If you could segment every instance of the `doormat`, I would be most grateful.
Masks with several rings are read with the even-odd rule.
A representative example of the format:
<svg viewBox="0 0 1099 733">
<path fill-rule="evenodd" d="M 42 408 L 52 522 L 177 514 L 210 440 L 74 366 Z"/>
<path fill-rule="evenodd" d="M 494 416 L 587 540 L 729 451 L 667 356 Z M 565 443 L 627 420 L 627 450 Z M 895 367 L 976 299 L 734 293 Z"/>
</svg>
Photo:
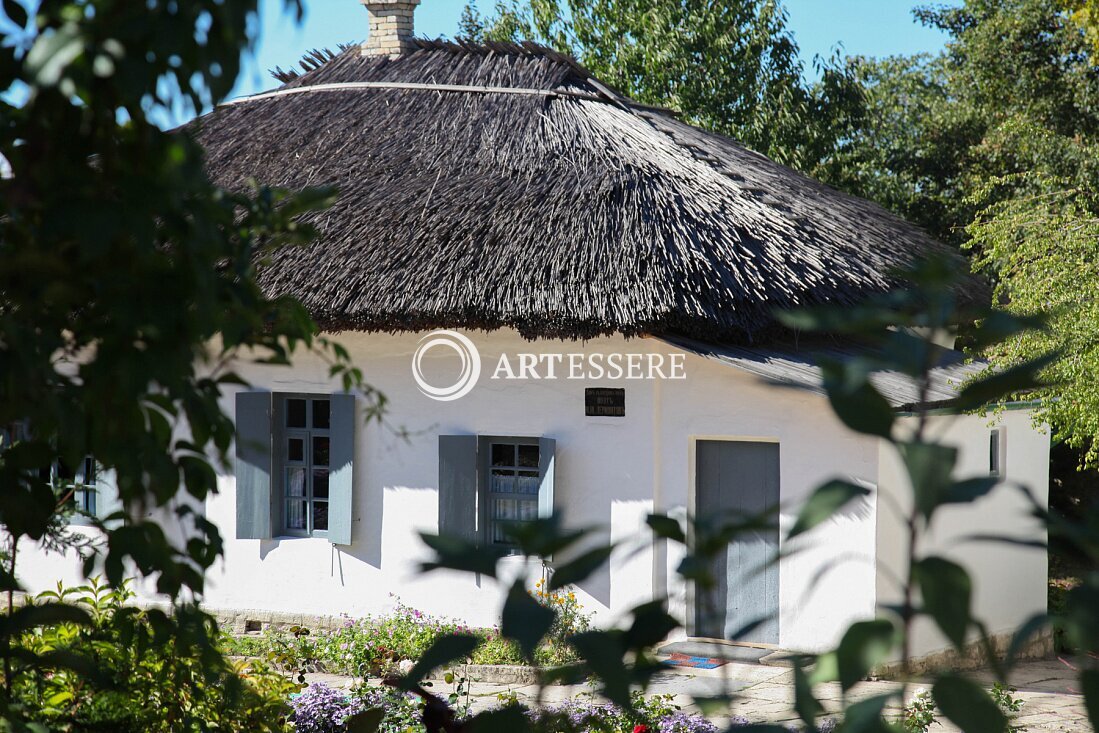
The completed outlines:
<svg viewBox="0 0 1099 733">
<path fill-rule="evenodd" d="M 678 653 L 673 653 L 663 663 L 669 666 L 704 669 L 714 669 L 728 663 L 728 660 L 706 657 L 694 656 Z"/>
</svg>

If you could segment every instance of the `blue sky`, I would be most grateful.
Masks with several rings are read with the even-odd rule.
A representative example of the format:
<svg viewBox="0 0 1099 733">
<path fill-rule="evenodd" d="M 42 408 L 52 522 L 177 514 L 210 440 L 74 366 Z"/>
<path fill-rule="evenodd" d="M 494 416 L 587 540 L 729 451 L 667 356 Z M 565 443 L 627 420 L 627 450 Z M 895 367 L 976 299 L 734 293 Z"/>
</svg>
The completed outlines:
<svg viewBox="0 0 1099 733">
<path fill-rule="evenodd" d="M 838 45 L 848 54 L 876 56 L 937 50 L 944 42 L 943 35 L 914 23 L 910 10 L 920 0 L 786 0 L 790 26 L 807 62 L 817 54 L 828 56 Z M 341 42 L 364 39 L 366 32 L 366 12 L 358 0 L 306 0 L 307 17 L 300 27 L 281 12 L 283 0 L 263 0 L 263 26 L 256 56 L 249 65 L 238 86 L 239 93 L 246 94 L 275 86 L 267 70 L 277 65 L 288 66 L 313 47 L 335 47 Z M 416 17 L 417 33 L 431 37 L 455 35 L 464 0 L 423 0 Z M 491 8 L 494 0 L 480 0 L 481 9 Z"/>
</svg>

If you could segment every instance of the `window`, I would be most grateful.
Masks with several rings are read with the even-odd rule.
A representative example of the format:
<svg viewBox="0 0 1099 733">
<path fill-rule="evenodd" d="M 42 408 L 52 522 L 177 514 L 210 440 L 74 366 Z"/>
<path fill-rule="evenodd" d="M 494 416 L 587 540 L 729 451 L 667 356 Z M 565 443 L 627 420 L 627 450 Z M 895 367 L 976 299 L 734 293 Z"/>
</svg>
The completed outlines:
<svg viewBox="0 0 1099 733">
<path fill-rule="evenodd" d="M 522 522 L 552 516 L 554 510 L 555 440 L 548 438 L 527 438 L 502 436 L 440 435 L 439 440 L 439 530 L 441 534 L 508 550 L 514 549 L 509 539 L 510 527 Z"/>
<path fill-rule="evenodd" d="M 488 456 L 490 463 L 487 474 L 487 483 L 484 493 L 487 517 L 485 522 L 487 543 L 498 546 L 510 546 L 508 527 L 518 522 L 534 520 L 538 517 L 538 500 L 541 478 L 539 467 L 539 446 L 537 442 L 523 442 L 516 440 L 488 439 Z"/>
<path fill-rule="evenodd" d="M 51 473 L 51 483 L 66 499 L 75 510 L 95 516 L 97 512 L 97 477 L 98 473 L 97 464 L 93 457 L 87 455 L 75 471 L 71 469 L 61 460 L 55 461 Z"/>
<path fill-rule="evenodd" d="M 356 398 L 350 394 L 288 394 L 245 390 L 236 394 L 235 481 L 237 539 L 267 539 L 286 536 L 323 537 L 333 544 L 348 545 L 352 542 Z"/>
<path fill-rule="evenodd" d="M 1002 429 L 995 429 L 990 431 L 989 448 L 989 475 L 993 477 L 1001 477 L 1004 475 L 1003 470 L 1003 453 L 1004 433 Z"/>
<path fill-rule="evenodd" d="M 290 534 L 323 535 L 329 528 L 330 473 L 331 469 L 331 405 L 328 397 L 294 396 L 281 396 L 283 423 L 280 439 L 281 447 L 278 476 L 282 487 L 282 529 Z"/>
</svg>

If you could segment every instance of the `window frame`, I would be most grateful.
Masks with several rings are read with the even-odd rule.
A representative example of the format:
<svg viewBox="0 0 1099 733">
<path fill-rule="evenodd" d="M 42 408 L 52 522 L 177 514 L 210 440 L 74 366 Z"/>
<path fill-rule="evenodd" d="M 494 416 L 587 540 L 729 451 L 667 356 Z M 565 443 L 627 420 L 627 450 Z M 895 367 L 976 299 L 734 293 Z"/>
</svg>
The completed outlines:
<svg viewBox="0 0 1099 733">
<path fill-rule="evenodd" d="M 493 519 L 490 510 L 493 496 L 508 496 L 491 490 L 491 478 L 493 468 L 503 468 L 517 472 L 522 470 L 531 471 L 531 467 L 522 467 L 518 465 L 518 446 L 535 446 L 539 453 L 533 472 L 536 473 L 539 487 L 546 478 L 542 468 L 544 462 L 541 453 L 542 448 L 540 438 L 523 436 L 478 435 L 478 453 L 480 457 L 478 462 L 477 503 L 476 516 L 478 525 L 477 536 L 484 547 L 498 548 L 510 555 L 520 555 L 518 546 L 512 543 L 497 543 L 492 540 L 494 525 L 505 520 Z M 492 457 L 492 445 L 503 444 L 515 446 L 516 458 L 514 466 L 493 466 Z M 535 518 L 538 518 L 539 495 L 537 491 L 530 495 L 519 495 L 534 504 Z M 517 493 L 511 493 L 512 498 L 516 498 Z M 510 520 L 514 521 L 531 521 L 529 520 Z"/>
<path fill-rule="evenodd" d="M 69 525 L 86 526 L 92 524 L 91 518 L 100 516 L 101 507 L 101 479 L 103 471 L 93 455 L 87 455 L 82 460 L 79 467 L 71 472 L 71 478 L 61 478 L 63 462 L 59 459 L 55 459 L 50 466 L 48 481 L 52 489 L 56 491 L 62 486 L 62 482 L 71 482 L 72 495 L 71 500 L 75 513 L 69 518 Z M 93 477 L 91 483 L 86 479 L 90 465 Z"/>
<path fill-rule="evenodd" d="M 332 424 L 332 395 L 328 393 L 288 392 L 272 392 L 272 436 L 273 440 L 272 463 L 272 498 L 277 502 L 274 513 L 277 524 L 272 533 L 273 537 L 312 538 L 329 539 L 329 529 L 315 529 L 315 509 L 317 503 L 324 503 L 331 512 L 331 488 L 327 497 L 317 499 L 314 493 L 315 471 L 327 470 L 330 480 L 333 468 L 331 464 Z M 290 468 L 303 468 L 305 478 L 305 494 L 301 497 L 290 497 L 287 493 L 286 477 Z M 304 400 L 306 404 L 305 427 L 291 427 L 287 425 L 289 414 L 288 405 L 290 400 Z M 288 503 L 292 500 L 305 502 L 305 529 L 288 527 Z M 327 438 L 329 442 L 328 463 L 322 466 L 314 464 L 314 440 L 317 436 Z M 329 417 L 328 428 L 313 427 L 314 405 L 318 400 L 329 404 Z M 289 457 L 289 442 L 291 438 L 303 438 L 303 460 L 291 461 Z"/>
<path fill-rule="evenodd" d="M 1006 435 L 1002 427 L 999 427 L 990 429 L 989 438 L 989 476 L 995 478 L 1005 479 L 1005 439 Z"/>
</svg>

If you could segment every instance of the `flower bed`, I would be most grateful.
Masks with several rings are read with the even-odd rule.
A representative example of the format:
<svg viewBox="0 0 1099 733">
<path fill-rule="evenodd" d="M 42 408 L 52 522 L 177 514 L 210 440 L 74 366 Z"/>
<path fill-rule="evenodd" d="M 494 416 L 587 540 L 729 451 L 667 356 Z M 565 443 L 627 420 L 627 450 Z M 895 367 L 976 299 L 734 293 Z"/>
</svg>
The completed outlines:
<svg viewBox="0 0 1099 733">
<path fill-rule="evenodd" d="M 526 713 L 543 733 L 718 733 L 719 727 L 699 715 L 685 713 L 672 704 L 670 694 L 647 697 L 636 695 L 633 701 L 637 712 L 627 712 L 613 705 L 584 699 L 576 699 Z M 420 721 L 422 702 L 413 695 L 399 693 L 391 688 L 374 686 L 361 686 L 349 692 L 337 691 L 321 683 L 310 687 L 291 701 L 297 733 L 341 733 L 345 730 L 344 721 L 358 712 L 372 708 L 381 708 L 385 713 L 378 733 L 428 733 Z M 469 715 L 468 705 L 459 701 L 456 707 L 460 714 Z M 732 725 L 748 725 L 746 720 L 736 719 Z M 503 704 L 514 705 L 512 700 Z"/>
<path fill-rule="evenodd" d="M 222 647 L 227 655 L 266 659 L 286 669 L 308 671 L 322 670 L 361 677 L 380 676 L 393 671 L 401 660 L 417 660 L 441 636 L 457 633 L 472 634 L 481 640 L 470 661 L 475 665 L 521 665 L 526 663 L 515 643 L 501 637 L 498 628 L 473 628 L 453 620 L 431 616 L 403 604 L 397 599 L 394 612 L 385 616 L 346 620 L 340 629 L 316 632 L 298 627 L 268 631 L 256 636 L 223 636 Z M 569 591 L 545 592 L 539 588 L 531 595 L 543 605 L 552 605 L 559 613 L 558 620 L 535 654 L 535 664 L 550 666 L 573 662 L 576 657 L 571 647 L 565 640 L 569 635 L 588 628 L 589 622 L 576 600 L 575 594 Z"/>
</svg>

